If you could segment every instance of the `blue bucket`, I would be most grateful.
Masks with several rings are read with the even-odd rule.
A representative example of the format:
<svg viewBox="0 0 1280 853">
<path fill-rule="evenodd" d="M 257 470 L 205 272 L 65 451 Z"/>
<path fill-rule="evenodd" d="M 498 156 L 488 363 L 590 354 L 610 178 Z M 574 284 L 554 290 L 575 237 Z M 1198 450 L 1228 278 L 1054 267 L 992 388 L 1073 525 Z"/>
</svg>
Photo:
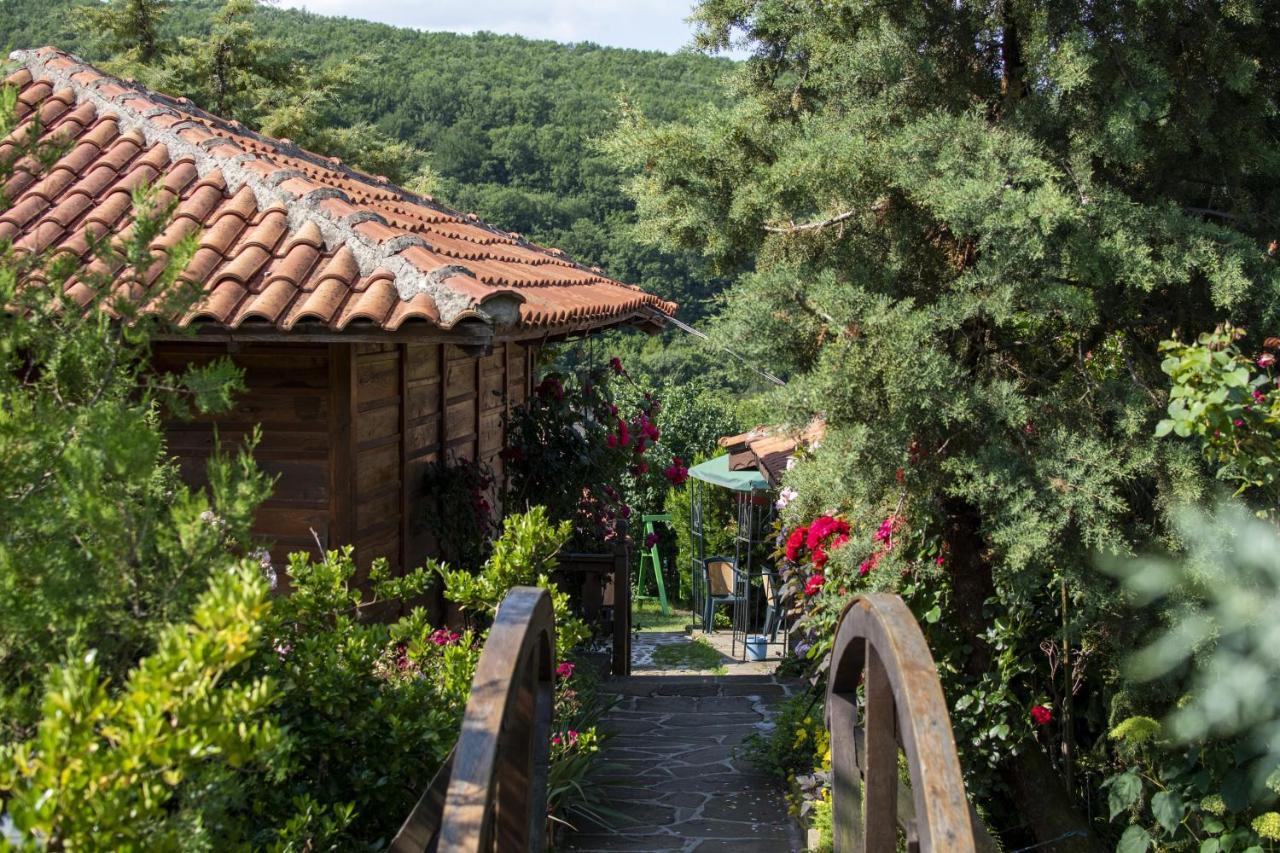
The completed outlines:
<svg viewBox="0 0 1280 853">
<path fill-rule="evenodd" d="M 746 647 L 748 659 L 752 661 L 762 661 L 766 659 L 767 655 L 767 638 L 762 635 L 752 635 L 747 637 L 746 642 Z"/>
</svg>

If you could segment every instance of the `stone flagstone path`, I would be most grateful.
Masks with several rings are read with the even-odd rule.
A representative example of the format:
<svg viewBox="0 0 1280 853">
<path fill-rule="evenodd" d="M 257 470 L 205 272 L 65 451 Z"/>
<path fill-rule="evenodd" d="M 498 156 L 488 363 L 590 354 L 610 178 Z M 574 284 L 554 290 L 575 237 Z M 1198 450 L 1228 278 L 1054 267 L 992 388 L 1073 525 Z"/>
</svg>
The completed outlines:
<svg viewBox="0 0 1280 853">
<path fill-rule="evenodd" d="M 781 699 L 803 689 L 805 685 L 757 672 L 707 677 L 676 674 L 641 674 L 607 683 L 603 688 L 619 695 L 619 704 L 607 715 L 602 726 L 614 735 L 607 745 L 602 769 L 592 781 L 608 787 L 607 804 L 624 815 L 599 828 L 580 818 L 561 849 L 576 851 L 684 851 L 688 853 L 783 853 L 805 849 L 788 816 L 782 791 L 776 781 L 758 772 L 738 748 L 751 733 L 771 729 L 772 710 Z"/>
</svg>

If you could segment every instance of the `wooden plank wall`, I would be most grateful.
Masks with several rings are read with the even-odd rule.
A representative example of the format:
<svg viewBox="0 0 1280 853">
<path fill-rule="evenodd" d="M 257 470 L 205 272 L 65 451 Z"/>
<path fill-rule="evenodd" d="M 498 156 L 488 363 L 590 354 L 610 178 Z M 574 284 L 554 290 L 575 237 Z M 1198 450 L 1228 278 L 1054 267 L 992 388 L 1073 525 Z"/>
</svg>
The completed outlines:
<svg viewBox="0 0 1280 853">
<path fill-rule="evenodd" d="M 354 541 L 358 565 L 363 571 L 376 556 L 386 557 L 394 573 L 402 567 L 401 543 L 402 498 L 401 345 L 389 344 L 359 344 L 354 347 L 355 401 L 354 412 L 355 472 Z"/>
<path fill-rule="evenodd" d="M 376 556 L 386 556 L 394 569 L 418 567 L 436 551 L 425 521 L 424 482 L 428 466 L 441 457 L 483 461 L 500 477 L 505 410 L 526 400 L 530 352 L 521 345 L 496 345 L 492 354 L 479 359 L 452 345 L 364 344 L 355 347 L 355 501 L 357 522 L 354 536 L 358 563 L 365 568 Z"/>
<path fill-rule="evenodd" d="M 273 543 L 272 560 L 283 567 L 291 550 L 315 550 L 312 528 L 326 543 L 335 531 L 331 529 L 330 423 L 331 407 L 329 351 L 325 345 L 246 344 L 229 352 L 226 344 L 195 342 L 157 342 L 153 347 L 153 362 L 160 371 L 180 372 L 189 362 L 205 363 L 226 354 L 243 369 L 247 392 L 239 397 L 233 410 L 223 415 L 167 423 L 166 430 L 170 453 L 177 458 L 185 481 L 198 488 L 207 485 L 206 461 L 214 446 L 215 429 L 225 451 L 239 446 L 257 424 L 262 426 L 261 441 L 255 453 L 260 469 L 279 478 L 274 493 L 258 512 L 256 532 Z"/>
<path fill-rule="evenodd" d="M 454 346 L 389 343 L 341 344 L 243 344 L 230 349 L 224 343 L 157 343 L 154 361 L 161 370 L 179 370 L 189 361 L 206 361 L 228 353 L 245 371 L 247 390 L 227 416 L 167 425 L 170 446 L 188 482 L 203 485 L 205 460 L 212 448 L 215 424 L 225 447 L 241 441 L 260 422 L 264 432 L 256 455 L 261 469 L 279 476 L 275 492 L 260 511 L 256 533 L 273 542 L 272 559 L 282 567 L 293 550 L 315 551 L 313 528 L 327 548 L 352 542 L 362 572 L 378 556 L 386 557 L 394 571 L 420 566 L 435 550 L 424 521 L 426 467 L 440 457 L 483 460 L 501 481 L 504 412 L 528 398 L 533 349 L 519 344 L 496 345 L 492 354 L 479 359 Z"/>
</svg>

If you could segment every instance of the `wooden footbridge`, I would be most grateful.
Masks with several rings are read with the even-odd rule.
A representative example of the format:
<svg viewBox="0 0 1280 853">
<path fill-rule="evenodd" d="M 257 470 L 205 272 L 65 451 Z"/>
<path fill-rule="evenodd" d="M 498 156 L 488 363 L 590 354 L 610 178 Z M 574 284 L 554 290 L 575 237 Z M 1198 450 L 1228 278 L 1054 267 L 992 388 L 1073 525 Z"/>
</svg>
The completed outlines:
<svg viewBox="0 0 1280 853">
<path fill-rule="evenodd" d="M 845 610 L 837 631 L 828 682 L 826 710 L 832 745 L 833 830 L 836 853 L 896 853 L 902 838 L 908 851 L 963 853 L 992 848 L 967 800 L 949 718 L 934 663 L 917 623 L 899 598 L 885 593 L 856 597 Z M 549 595 L 539 588 L 515 588 L 502 603 L 480 659 L 457 745 L 391 844 L 394 852 L 448 851 L 452 853 L 539 851 L 545 848 L 546 785 L 554 670 L 554 625 Z M 899 778 L 899 753 L 909 769 L 909 785 Z M 791 850 L 784 842 L 773 849 Z"/>
</svg>

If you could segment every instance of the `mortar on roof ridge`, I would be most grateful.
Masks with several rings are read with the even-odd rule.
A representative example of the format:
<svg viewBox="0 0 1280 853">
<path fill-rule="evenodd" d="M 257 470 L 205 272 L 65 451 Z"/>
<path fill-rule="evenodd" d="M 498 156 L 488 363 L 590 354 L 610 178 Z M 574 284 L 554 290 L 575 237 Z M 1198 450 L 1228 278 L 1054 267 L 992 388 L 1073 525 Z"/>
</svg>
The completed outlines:
<svg viewBox="0 0 1280 853">
<path fill-rule="evenodd" d="M 278 204 L 287 210 L 289 230 L 294 233 L 309 221 L 319 228 L 328 251 L 344 244 L 351 252 L 363 277 L 380 268 L 392 273 L 400 299 L 407 301 L 422 292 L 433 298 L 443 327 L 451 326 L 464 312 L 491 325 L 506 326 L 518 318 L 519 297 L 499 293 L 489 303 L 499 317 L 473 303 L 473 298 L 446 286 L 437 271 L 425 272 L 398 254 L 406 247 L 400 244 L 383 245 L 354 230 L 354 226 L 319 206 L 321 201 L 335 197 L 351 202 L 343 191 L 318 183 L 317 188 L 301 198 L 276 187 L 266 178 L 242 165 L 255 160 L 276 165 L 264 156 L 244 151 L 229 140 L 192 142 L 181 137 L 173 128 L 159 128 L 148 119 L 164 113 L 182 118 L 180 111 L 155 103 L 146 89 L 99 72 L 77 57 L 55 51 L 42 55 L 35 50 L 12 51 L 10 59 L 23 65 L 35 79 L 48 82 L 54 90 L 71 89 L 79 99 L 91 102 L 100 115 L 114 115 L 121 135 L 136 131 L 149 146 L 164 145 L 171 163 L 184 159 L 192 161 L 200 178 L 219 170 L 231 195 L 247 185 L 261 210 Z M 115 83 L 127 90 L 111 98 L 97 90 L 106 83 Z M 213 152 L 230 143 L 238 153 L 224 159 Z M 87 85 L 71 78 L 85 72 L 101 75 Z M 51 59 L 68 58 L 74 65 L 61 69 L 50 67 Z M 126 101 L 139 98 L 149 104 L 144 111 L 126 105 Z"/>
</svg>

